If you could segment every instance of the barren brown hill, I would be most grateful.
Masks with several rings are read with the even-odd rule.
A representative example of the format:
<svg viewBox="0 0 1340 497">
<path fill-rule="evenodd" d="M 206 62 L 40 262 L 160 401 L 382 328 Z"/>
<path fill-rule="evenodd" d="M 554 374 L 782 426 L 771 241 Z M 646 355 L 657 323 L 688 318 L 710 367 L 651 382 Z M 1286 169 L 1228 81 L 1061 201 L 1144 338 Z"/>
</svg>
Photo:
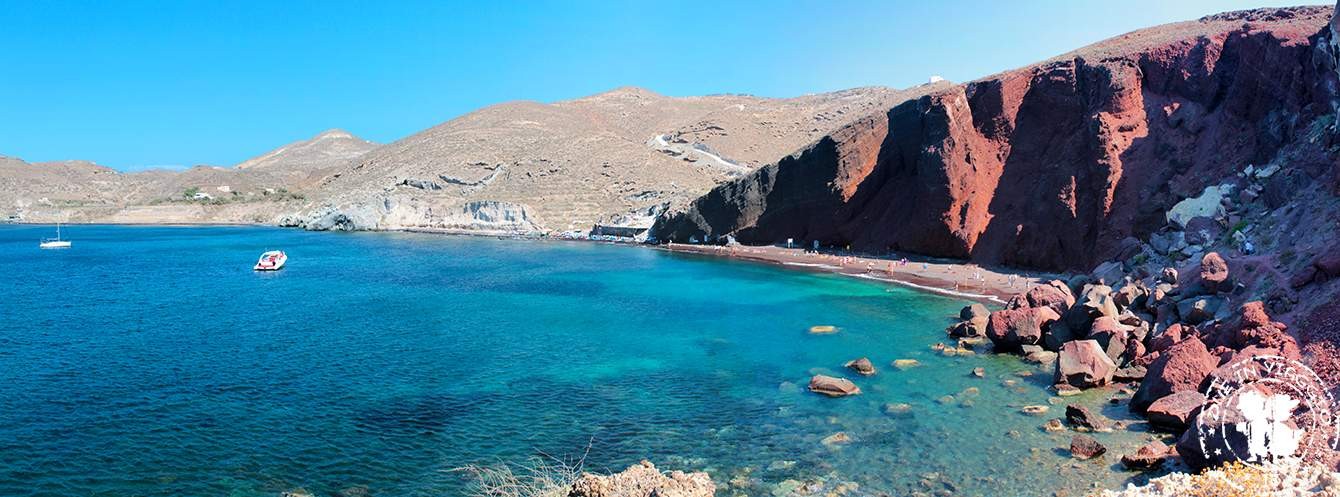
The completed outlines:
<svg viewBox="0 0 1340 497">
<path fill-rule="evenodd" d="M 666 205 L 691 200 L 715 185 L 773 161 L 856 118 L 947 85 L 940 84 L 899 91 L 883 88 L 865 88 L 785 99 L 729 95 L 681 98 L 664 96 L 639 88 L 622 88 L 590 97 L 554 103 L 516 102 L 487 107 L 375 150 L 322 183 L 313 197 L 316 202 L 306 211 L 284 223 L 315 229 L 381 229 L 411 227 L 539 231 L 556 230 L 589 230 L 593 223 L 619 218 L 623 222 L 647 219 Z"/>
<path fill-rule="evenodd" d="M 377 146 L 340 130 L 329 130 L 313 138 L 284 146 L 233 167 L 197 166 L 182 171 L 154 170 L 125 173 L 91 163 L 79 161 L 28 163 L 15 158 L 0 158 L 0 214 L 13 219 L 35 222 L 244 223 L 275 223 L 281 214 L 297 210 L 305 203 L 302 192 L 330 173 Z"/>
<path fill-rule="evenodd" d="M 325 177 L 347 166 L 356 159 L 377 148 L 378 144 L 360 138 L 340 129 L 332 129 L 323 132 L 310 139 L 288 144 L 236 165 L 236 169 L 251 172 L 265 172 L 285 176 L 284 183 L 288 185 L 290 190 L 305 190 L 315 185 Z"/>
</svg>

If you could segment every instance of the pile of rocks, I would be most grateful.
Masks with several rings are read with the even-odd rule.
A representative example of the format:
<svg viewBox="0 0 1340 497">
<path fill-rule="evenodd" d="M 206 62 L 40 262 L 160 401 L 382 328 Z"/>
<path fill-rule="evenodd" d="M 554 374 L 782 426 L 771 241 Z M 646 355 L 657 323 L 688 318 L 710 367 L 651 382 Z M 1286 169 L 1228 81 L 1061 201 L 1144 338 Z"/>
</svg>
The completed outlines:
<svg viewBox="0 0 1340 497">
<path fill-rule="evenodd" d="M 712 497 L 715 493 L 715 486 L 708 474 L 703 472 L 687 473 L 676 471 L 662 473 L 651 463 L 645 460 L 638 464 L 631 466 L 622 472 L 606 475 L 582 473 L 571 486 L 568 497 Z"/>
<path fill-rule="evenodd" d="M 1204 254 L 1196 271 L 1185 278 L 1171 267 L 1142 279 L 1131 278 L 1103 264 L 1092 276 L 1081 276 L 1069 282 L 1053 281 L 1013 297 L 1002 310 L 989 313 L 983 321 L 977 309 L 964 308 L 963 321 L 950 328 L 951 334 L 980 333 L 990 339 L 996 352 L 1020 354 L 1035 362 L 1054 362 L 1054 382 L 1059 392 L 1121 384 L 1137 387 L 1128 404 L 1133 412 L 1147 416 L 1154 428 L 1183 434 L 1175 450 L 1193 469 L 1214 466 L 1231 459 L 1233 451 L 1204 449 L 1195 434 L 1223 427 L 1205 425 L 1213 420 L 1197 420 L 1212 379 L 1231 374 L 1232 369 L 1257 356 L 1270 355 L 1299 360 L 1299 346 L 1283 324 L 1271 320 L 1261 302 L 1255 301 L 1235 306 L 1230 304 L 1234 287 L 1228 264 L 1215 252 Z M 1131 468 L 1157 468 L 1173 451 L 1160 443 L 1123 458 Z"/>
</svg>

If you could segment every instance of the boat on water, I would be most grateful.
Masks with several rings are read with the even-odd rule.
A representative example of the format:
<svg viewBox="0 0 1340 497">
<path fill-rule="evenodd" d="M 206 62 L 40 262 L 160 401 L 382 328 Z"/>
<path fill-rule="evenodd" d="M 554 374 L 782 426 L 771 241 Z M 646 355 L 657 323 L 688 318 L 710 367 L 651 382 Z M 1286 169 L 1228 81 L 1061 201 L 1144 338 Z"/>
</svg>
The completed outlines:
<svg viewBox="0 0 1340 497">
<path fill-rule="evenodd" d="M 268 251 L 263 253 L 254 268 L 257 271 L 276 271 L 283 268 L 287 260 L 286 254 L 282 251 Z"/>
<path fill-rule="evenodd" d="M 44 249 L 50 249 L 69 248 L 73 245 L 71 241 L 62 239 L 60 229 L 60 224 L 57 222 L 56 229 L 56 238 L 45 238 L 40 241 L 39 248 Z"/>
</svg>

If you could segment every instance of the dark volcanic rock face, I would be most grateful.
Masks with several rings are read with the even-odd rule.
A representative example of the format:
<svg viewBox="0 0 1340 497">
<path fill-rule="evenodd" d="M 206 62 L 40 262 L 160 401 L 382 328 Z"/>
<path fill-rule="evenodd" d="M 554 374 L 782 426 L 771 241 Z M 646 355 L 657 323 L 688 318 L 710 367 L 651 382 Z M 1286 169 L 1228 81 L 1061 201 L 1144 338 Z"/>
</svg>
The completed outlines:
<svg viewBox="0 0 1340 497">
<path fill-rule="evenodd" d="M 1336 67 L 1320 60 L 1335 53 L 1327 8 L 1296 8 L 1229 13 L 1142 34 L 1138 32 L 1035 66 L 1006 73 L 901 104 L 882 115 L 859 121 L 780 162 L 714 190 L 686 210 L 664 216 L 652 230 L 657 240 L 711 239 L 730 234 L 745 243 L 776 243 L 789 238 L 869 251 L 895 250 L 1049 269 L 1084 269 L 1119 252 L 1119 242 L 1129 237 L 1145 238 L 1162 224 L 1166 209 L 1247 165 L 1265 163 L 1285 145 L 1298 140 L 1315 119 L 1333 112 Z"/>
</svg>

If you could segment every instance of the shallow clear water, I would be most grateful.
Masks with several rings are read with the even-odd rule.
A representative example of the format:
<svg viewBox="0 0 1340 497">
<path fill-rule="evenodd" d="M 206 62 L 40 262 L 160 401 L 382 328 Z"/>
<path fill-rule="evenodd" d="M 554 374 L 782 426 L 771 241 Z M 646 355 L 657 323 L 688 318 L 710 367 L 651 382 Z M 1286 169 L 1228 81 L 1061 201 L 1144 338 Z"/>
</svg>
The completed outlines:
<svg viewBox="0 0 1340 497">
<path fill-rule="evenodd" d="M 536 455 L 586 456 L 588 470 L 618 469 L 646 458 L 666 469 L 708 470 L 721 487 L 718 495 L 784 495 L 799 482 L 821 495 L 848 481 L 860 486 L 852 495 L 899 495 L 954 486 L 956 495 L 1048 495 L 1060 485 L 1079 495 L 1095 480 L 1114 486 L 1126 476 L 1109 471 L 1116 458 L 1075 464 L 1055 448 L 1067 446 L 1070 434 L 1046 434 L 1038 428 L 1045 419 L 1018 414 L 1020 404 L 1047 403 L 1046 376 L 1016 377 L 1030 367 L 1008 357 L 938 357 L 929 348 L 964 302 L 860 280 L 618 246 L 385 233 L 339 234 L 243 227 L 67 227 L 73 250 L 40 252 L 35 245 L 50 227 L 0 225 L 0 484 L 0 495 L 273 495 L 300 487 L 321 495 L 458 495 L 463 492 L 462 465 L 519 462 Z M 881 370 L 877 377 L 856 379 L 865 395 L 829 400 L 803 390 L 813 372 L 842 372 L 842 362 L 868 355 Z M 267 248 L 287 250 L 289 267 L 271 275 L 251 272 L 256 256 Z M 880 408 L 891 401 L 913 404 L 909 417 L 888 417 Z M 1117 453 L 1140 435 L 1099 435 Z M 805 331 L 816 323 L 838 325 L 837 335 L 813 337 Z M 888 364 L 897 358 L 918 358 L 923 366 L 900 372 Z M 847 445 L 824 445 L 820 440 L 842 430 L 853 439 Z M 1077 400 L 1097 404 L 1107 399 L 1100 392 Z M 973 367 L 987 368 L 986 380 L 969 376 Z"/>
</svg>

